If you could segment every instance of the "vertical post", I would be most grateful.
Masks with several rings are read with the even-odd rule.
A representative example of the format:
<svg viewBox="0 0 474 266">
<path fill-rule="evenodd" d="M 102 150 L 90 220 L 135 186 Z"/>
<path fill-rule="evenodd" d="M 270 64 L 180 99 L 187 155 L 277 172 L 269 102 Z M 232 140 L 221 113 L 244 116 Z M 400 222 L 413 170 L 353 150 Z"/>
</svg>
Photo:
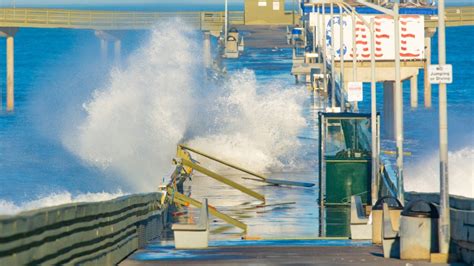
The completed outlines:
<svg viewBox="0 0 474 266">
<path fill-rule="evenodd" d="M 335 83 L 335 43 L 334 36 L 334 10 L 333 12 L 334 6 L 332 2 L 331 1 L 330 8 L 330 12 L 331 32 L 331 107 L 334 108 L 336 107 L 336 95 L 335 90 L 336 92 Z"/>
<path fill-rule="evenodd" d="M 439 132 L 440 140 L 439 138 L 440 161 L 440 209 L 439 232 L 439 251 L 443 254 L 449 254 L 450 232 L 450 217 L 449 194 L 448 169 L 448 135 L 447 112 L 447 91 L 445 83 L 439 83 Z M 438 0 L 438 14 L 439 18 L 438 23 L 438 57 L 439 65 L 446 65 L 446 59 L 445 28 L 445 5 L 444 0 Z"/>
<path fill-rule="evenodd" d="M 101 56 L 101 58 L 104 64 L 105 63 L 107 62 L 108 54 L 108 45 L 107 40 L 106 40 L 102 38 L 100 40 Z"/>
<path fill-rule="evenodd" d="M 425 37 L 425 52 L 424 73 L 424 104 L 425 108 L 431 108 L 432 104 L 432 99 L 431 101 L 432 93 L 432 89 L 430 81 L 429 83 L 428 72 L 428 68 L 431 64 L 431 37 Z"/>
<path fill-rule="evenodd" d="M 203 53 L 204 66 L 208 69 L 211 65 L 212 58 L 211 57 L 211 49 L 210 34 L 209 32 L 205 32 L 204 34 Z"/>
<path fill-rule="evenodd" d="M 295 4 L 296 0 L 293 0 L 292 5 L 292 24 L 295 25 Z"/>
<path fill-rule="evenodd" d="M 312 36 L 313 34 L 312 43 L 312 52 L 315 53 L 316 51 L 316 26 L 313 25 L 312 28 Z M 313 3 L 312 9 L 312 13 L 314 14 L 318 14 L 315 11 L 315 5 Z"/>
<path fill-rule="evenodd" d="M 370 18 L 370 43 L 371 59 L 371 150 L 372 148 L 371 156 L 372 161 L 371 197 L 372 205 L 374 205 L 377 200 L 378 191 L 377 184 L 377 160 L 378 162 L 377 153 L 377 131 L 376 108 L 376 81 L 375 58 L 375 22 L 374 18 Z"/>
<path fill-rule="evenodd" d="M 227 47 L 227 43 L 228 27 L 228 0 L 225 0 L 224 17 L 224 33 L 225 43 L 225 47 Z"/>
<path fill-rule="evenodd" d="M 343 25 L 344 25 L 343 14 L 343 9 L 342 5 L 339 5 L 340 17 L 340 47 L 339 51 L 340 65 L 340 82 L 341 98 L 341 102 L 340 107 L 342 112 L 346 111 L 345 110 L 345 97 L 344 92 L 345 94 L 344 75 L 344 37 L 343 39 L 344 34 L 344 30 Z"/>
<path fill-rule="evenodd" d="M 326 31 L 325 12 L 325 5 L 323 2 L 322 7 L 322 48 L 323 71 L 323 79 L 324 85 L 323 83 L 324 92 L 327 92 L 327 71 L 326 52 L 327 45 L 326 40 Z"/>
<path fill-rule="evenodd" d="M 323 43 L 323 37 L 321 32 L 322 26 L 322 18 L 323 18 L 320 10 L 322 6 L 318 6 L 317 8 L 318 20 L 317 18 L 318 24 L 317 30 L 318 38 L 318 48 L 319 46 L 318 53 L 318 62 L 321 63 L 322 63 L 322 54 L 321 50 Z"/>
<path fill-rule="evenodd" d="M 351 79 L 355 82 L 357 82 L 357 53 L 356 34 L 356 18 L 354 12 L 356 11 L 353 11 L 351 15 L 352 21 L 352 42 L 353 52 L 352 50 L 353 58 L 353 66 L 352 64 L 353 72 L 353 79 Z M 356 102 L 354 102 L 354 111 L 357 112 L 358 112 L 358 103 Z"/>
<path fill-rule="evenodd" d="M 399 11 L 399 7 L 398 3 L 394 3 L 394 9 L 395 47 L 395 96 L 395 117 L 396 157 L 396 161 L 398 173 L 398 178 L 397 182 L 398 186 L 398 197 L 401 202 L 404 202 L 403 169 L 403 143 L 404 139 L 403 134 L 403 95 L 401 83 L 400 64 L 400 44 Z"/>
<path fill-rule="evenodd" d="M 7 69 L 7 81 L 6 110 L 9 111 L 13 111 L 14 109 L 14 36 L 12 35 L 7 35 L 6 40 L 7 63 L 6 61 Z"/>
<path fill-rule="evenodd" d="M 394 113 L 395 109 L 394 108 L 394 82 L 392 81 L 385 81 L 383 84 L 383 114 L 384 128 L 384 132 L 386 136 L 386 138 L 393 140 L 395 139 L 394 132 Z"/>
<path fill-rule="evenodd" d="M 320 140 L 321 146 L 320 144 L 321 149 L 320 154 L 320 181 L 319 179 L 320 185 L 320 223 L 320 227 L 321 236 L 326 236 L 326 213 L 325 209 L 326 187 L 326 164 L 325 160 L 326 146 L 325 148 L 326 142 L 326 119 L 321 112 L 319 115 L 320 126 L 319 130 L 320 130 Z"/>
<path fill-rule="evenodd" d="M 418 75 L 415 75 L 410 78 L 410 102 L 411 108 L 417 108 L 418 106 Z"/>
<path fill-rule="evenodd" d="M 120 64 L 121 60 L 121 40 L 117 39 L 114 43 L 114 59 L 116 63 L 116 64 Z"/>
</svg>

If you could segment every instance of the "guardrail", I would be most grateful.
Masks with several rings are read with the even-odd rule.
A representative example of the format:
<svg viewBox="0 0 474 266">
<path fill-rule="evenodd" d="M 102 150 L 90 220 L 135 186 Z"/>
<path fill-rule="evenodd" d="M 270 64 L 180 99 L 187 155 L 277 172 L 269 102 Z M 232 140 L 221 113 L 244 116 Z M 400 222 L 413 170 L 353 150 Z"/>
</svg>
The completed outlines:
<svg viewBox="0 0 474 266">
<path fill-rule="evenodd" d="M 90 203 L 76 203 L 24 212 L 14 216 L 0 216 L 0 265 L 81 264 L 112 265 L 119 262 L 135 250 L 145 245 L 146 241 L 158 237 L 167 223 L 167 205 L 161 205 L 162 193 L 155 193 L 126 196 L 109 201 Z"/>
<path fill-rule="evenodd" d="M 446 7 L 446 26 L 465 26 L 474 25 L 474 6 L 465 6 L 461 7 Z M 438 27 L 438 21 L 437 16 L 425 16 L 425 27 Z"/>
<path fill-rule="evenodd" d="M 224 24 L 224 12 L 136 12 L 114 11 L 75 10 L 61 9 L 18 8 L 17 8 L 2 8 L 0 11 L 0 25 L 3 27 L 22 27 L 45 28 L 60 28 L 83 29 L 109 30 L 148 29 L 158 22 L 168 20 L 174 18 L 179 18 L 191 26 L 201 30 L 212 31 L 220 31 Z M 239 11 L 229 11 L 229 23 L 232 25 L 240 25 L 244 24 L 244 13 Z"/>
</svg>

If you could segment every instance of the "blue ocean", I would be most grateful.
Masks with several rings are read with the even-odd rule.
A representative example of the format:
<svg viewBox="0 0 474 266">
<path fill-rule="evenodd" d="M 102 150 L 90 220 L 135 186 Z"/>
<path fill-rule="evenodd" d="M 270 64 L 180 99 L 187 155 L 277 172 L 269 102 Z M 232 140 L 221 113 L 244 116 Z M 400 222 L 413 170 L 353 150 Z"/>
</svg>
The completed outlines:
<svg viewBox="0 0 474 266">
<path fill-rule="evenodd" d="M 101 200 L 133 192 L 154 191 L 172 167 L 171 162 L 176 144 L 184 140 L 234 159 L 244 165 L 250 165 L 259 171 L 292 171 L 316 177 L 317 145 L 316 116 L 312 106 L 314 99 L 305 87 L 295 85 L 291 74 L 291 49 L 277 47 L 265 49 L 247 48 L 239 60 L 223 60 L 228 78 L 212 81 L 203 81 L 200 63 L 202 38 L 197 33 L 179 28 L 181 24 L 166 23 L 151 31 L 127 31 L 122 34 L 122 56 L 119 62 L 114 60 L 110 45 L 107 64 L 100 60 L 100 42 L 91 30 L 48 29 L 21 28 L 15 38 L 15 111 L 10 113 L 2 111 L 0 115 L 0 213 L 13 213 L 21 210 L 73 201 Z M 447 62 L 453 65 L 454 81 L 448 88 L 449 136 L 451 193 L 472 197 L 474 149 L 474 76 L 471 67 L 474 63 L 474 54 L 470 48 L 474 41 L 474 27 L 447 27 Z M 433 106 L 429 110 L 423 107 L 423 75 L 420 69 L 419 82 L 419 107 L 411 109 L 409 83 L 404 83 L 404 114 L 405 148 L 412 155 L 406 157 L 406 190 L 437 191 L 438 159 L 438 87 L 433 86 Z M 370 87 L 365 87 L 361 113 L 370 111 Z M 437 63 L 437 34 L 432 39 L 432 62 Z M 377 110 L 382 111 L 383 90 L 378 87 Z M 6 77 L 5 56 L 0 59 L 0 77 Z M 0 85 L 4 110 L 5 104 L 5 78 L 0 78 Z M 385 140 L 382 146 L 388 150 L 393 149 L 393 142 Z M 202 10 L 221 10 L 221 6 L 201 6 Z M 0 42 L 0 53 L 5 54 L 5 39 Z M 133 7 L 139 11 L 150 7 Z"/>
</svg>

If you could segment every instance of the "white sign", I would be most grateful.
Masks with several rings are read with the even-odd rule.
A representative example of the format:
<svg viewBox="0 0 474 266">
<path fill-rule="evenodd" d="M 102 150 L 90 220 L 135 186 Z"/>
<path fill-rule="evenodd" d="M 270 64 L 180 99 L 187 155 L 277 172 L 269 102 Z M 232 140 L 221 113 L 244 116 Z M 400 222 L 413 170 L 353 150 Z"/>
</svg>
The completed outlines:
<svg viewBox="0 0 474 266">
<path fill-rule="evenodd" d="M 345 61 L 351 61 L 354 56 L 360 61 L 370 61 L 371 51 L 371 35 L 369 29 L 361 20 L 356 19 L 355 32 L 356 54 L 353 53 L 353 30 L 351 16 L 345 15 L 342 20 L 336 14 L 331 22 L 330 16 L 327 13 L 324 17 L 326 32 L 322 32 L 322 25 L 319 25 L 322 34 L 326 35 L 327 52 L 328 58 L 331 58 L 329 53 L 331 46 L 331 24 L 334 23 L 334 47 L 336 54 L 336 60 L 339 60 L 341 53 Z M 420 60 L 424 59 L 424 17 L 419 15 L 400 15 L 400 50 L 399 52 L 401 60 Z M 375 54 L 376 60 L 395 60 L 394 27 L 394 20 L 390 16 L 380 15 L 362 15 L 367 22 L 373 17 L 375 21 Z M 340 44 L 340 27 L 343 26 L 343 39 L 344 41 L 342 50 Z"/>
<path fill-rule="evenodd" d="M 273 10 L 280 10 L 280 3 L 278 2 L 273 2 Z"/>
<path fill-rule="evenodd" d="M 318 25 L 317 17 L 317 13 L 313 12 L 311 13 L 309 13 L 309 17 L 310 27 L 317 27 Z"/>
<path fill-rule="evenodd" d="M 346 99 L 350 102 L 356 102 L 363 101 L 363 91 L 362 82 L 348 82 L 347 95 L 348 99 Z"/>
<path fill-rule="evenodd" d="M 258 4 L 259 7 L 266 7 L 267 6 L 267 2 L 265 1 L 259 1 Z"/>
<path fill-rule="evenodd" d="M 446 65 L 430 65 L 428 68 L 428 74 L 429 82 L 432 84 L 438 84 L 442 83 L 447 84 L 451 84 L 453 79 L 452 78 L 452 65 L 448 64 Z"/>
</svg>

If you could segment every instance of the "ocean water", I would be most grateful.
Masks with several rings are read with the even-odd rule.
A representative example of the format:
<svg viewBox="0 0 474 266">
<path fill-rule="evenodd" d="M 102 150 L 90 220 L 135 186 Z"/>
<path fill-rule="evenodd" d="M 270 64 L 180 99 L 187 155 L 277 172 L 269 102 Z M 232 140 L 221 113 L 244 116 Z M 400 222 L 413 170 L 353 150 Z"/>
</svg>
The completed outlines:
<svg viewBox="0 0 474 266">
<path fill-rule="evenodd" d="M 316 180 L 315 169 L 317 157 L 315 98 L 303 86 L 295 86 L 289 73 L 291 68 L 291 50 L 278 48 L 266 49 L 246 49 L 241 59 L 223 61 L 229 74 L 224 78 L 206 79 L 202 66 L 202 39 L 198 34 L 179 23 L 170 32 L 171 24 L 164 23 L 151 31 L 130 31 L 123 34 L 123 56 L 120 64 L 113 61 L 111 46 L 108 64 L 100 61 L 99 42 L 92 31 L 56 29 L 21 29 L 15 39 L 15 112 L 0 114 L 0 213 L 13 213 L 21 210 L 74 201 L 102 200 L 133 192 L 154 191 L 170 172 L 176 144 L 183 141 L 261 172 L 274 172 L 278 177 L 293 171 L 295 178 L 307 181 Z M 468 48 L 474 41 L 474 27 L 447 28 L 448 44 L 448 61 L 454 67 L 454 83 L 448 86 L 451 193 L 472 197 L 474 139 L 473 99 L 473 77 L 470 67 L 474 61 L 473 53 Z M 414 111 L 409 108 L 409 87 L 404 88 L 406 149 L 414 154 L 406 159 L 406 190 L 437 191 L 437 88 L 433 87 L 433 109 L 422 108 L 423 90 L 419 90 L 420 107 Z M 370 100 L 369 93 L 365 90 L 361 111 L 368 110 Z M 0 77 L 5 77 L 5 60 L 0 60 Z M 384 148 L 391 149 L 394 142 L 384 141 Z M 0 53 L 5 52 L 5 41 L 0 43 Z M 378 97 L 378 110 L 382 110 L 382 97 Z M 5 88 L 5 79 L 0 79 L 0 87 Z M 432 40 L 436 56 L 436 35 Z M 315 195 L 312 190 L 303 197 Z M 423 85 L 421 72 L 419 86 Z M 4 88 L 1 95 L 5 99 Z"/>
</svg>

